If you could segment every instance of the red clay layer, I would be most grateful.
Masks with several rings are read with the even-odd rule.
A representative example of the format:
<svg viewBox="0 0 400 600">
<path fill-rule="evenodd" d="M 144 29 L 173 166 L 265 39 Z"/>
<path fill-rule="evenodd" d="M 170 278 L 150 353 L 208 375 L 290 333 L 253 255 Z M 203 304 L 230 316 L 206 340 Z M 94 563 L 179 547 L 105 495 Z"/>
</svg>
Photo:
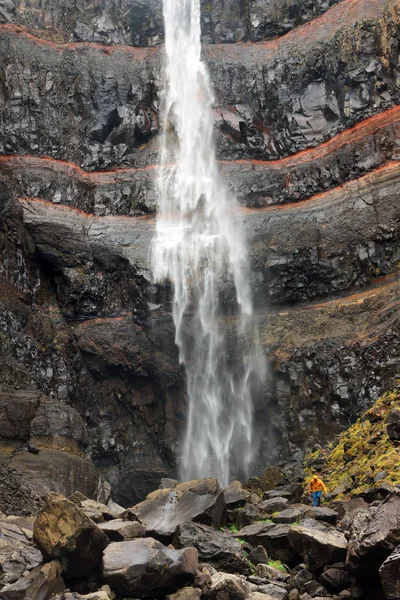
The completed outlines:
<svg viewBox="0 0 400 600">
<path fill-rule="evenodd" d="M 253 208 L 241 207 L 240 211 L 247 213 L 263 212 L 264 213 L 282 211 L 294 211 L 309 207 L 316 203 L 325 202 L 338 196 L 342 192 L 349 192 L 367 183 L 372 184 L 374 179 L 381 174 L 388 175 L 398 173 L 400 177 L 400 162 L 392 161 L 360 177 L 347 182 L 330 190 L 320 192 L 303 200 L 288 204 L 282 204 L 265 207 Z"/>
<path fill-rule="evenodd" d="M 396 125 L 400 127 L 400 105 L 365 120 L 314 148 L 303 150 L 291 156 L 272 161 L 244 159 L 228 161 L 219 161 L 221 165 L 241 164 L 276 169 L 280 169 L 317 161 L 319 159 L 335 153 L 348 144 L 355 143 L 389 125 Z M 160 165 L 152 165 L 145 167 L 128 167 L 95 172 L 88 172 L 83 170 L 76 164 L 71 162 L 58 160 L 45 156 L 41 157 L 30 155 L 8 155 L 0 157 L 0 167 L 12 169 L 20 167 L 26 169 L 47 169 L 62 171 L 89 183 L 104 184 L 118 182 L 118 176 L 150 171 L 158 169 Z"/>
<path fill-rule="evenodd" d="M 61 43 L 53 42 L 47 39 L 36 36 L 20 26 L 13 24 L 0 24 L 0 33 L 3 32 L 15 34 L 15 35 L 24 37 L 28 40 L 43 47 L 48 47 L 58 50 L 56 51 L 70 50 L 74 51 L 86 48 L 102 51 L 105 55 L 111 55 L 113 52 L 118 51 L 126 52 L 132 55 L 137 61 L 144 59 L 153 54 L 158 50 L 155 48 L 146 48 L 120 44 L 112 46 L 107 46 L 102 44 L 91 42 L 83 42 Z"/>
<path fill-rule="evenodd" d="M 272 317 L 275 315 L 284 315 L 294 311 L 306 311 L 315 310 L 332 307 L 344 304 L 362 304 L 368 299 L 377 295 L 381 289 L 390 289 L 390 287 L 397 283 L 400 278 L 400 273 L 396 273 L 381 277 L 375 280 L 373 284 L 364 290 L 353 293 L 349 292 L 334 298 L 321 302 L 302 303 L 296 304 L 295 308 L 270 307 L 268 312 Z M 89 327 L 94 324 L 121 321 L 131 316 L 131 311 L 117 316 L 109 317 L 103 317 L 88 319 L 77 324 L 80 327 Z"/>
<path fill-rule="evenodd" d="M 233 212 L 241 214 L 269 213 L 283 211 L 298 211 L 316 204 L 332 200 L 343 192 L 350 192 L 355 189 L 366 184 L 372 184 L 375 178 L 383 174 L 385 175 L 398 174 L 400 177 L 400 162 L 393 161 L 384 165 L 357 179 L 345 183 L 330 190 L 318 193 L 304 200 L 291 204 L 277 205 L 258 208 L 252 208 L 240 207 Z M 77 208 L 60 204 L 55 204 L 49 201 L 37 198 L 27 197 L 19 197 L 20 202 L 37 203 L 42 204 L 54 210 L 72 211 L 86 218 L 116 220 L 127 220 L 132 223 L 136 220 L 141 222 L 146 221 L 150 223 L 155 222 L 155 217 L 150 215 L 136 216 L 110 216 L 100 217 L 83 211 Z"/>
<path fill-rule="evenodd" d="M 264 42 L 244 42 L 224 44 L 206 45 L 206 54 L 211 57 L 225 54 L 228 58 L 241 57 L 247 49 L 250 54 L 255 50 L 259 58 L 264 59 L 266 54 L 271 55 L 286 46 L 290 46 L 294 43 L 300 43 L 303 50 L 306 45 L 325 41 L 344 28 L 352 27 L 357 21 L 372 20 L 377 20 L 383 16 L 385 9 L 389 7 L 391 0 L 343 0 L 338 4 L 332 7 L 315 19 L 291 31 L 279 38 Z M 157 52 L 157 48 L 144 48 L 118 44 L 110 46 L 89 42 L 57 43 L 43 38 L 39 38 L 20 26 L 12 24 L 1 24 L 0 30 L 18 35 L 23 35 L 28 39 L 40 45 L 54 48 L 58 50 L 69 49 L 74 51 L 80 48 L 87 48 L 98 49 L 108 55 L 117 50 L 134 54 L 136 59 L 140 60 Z"/>
</svg>

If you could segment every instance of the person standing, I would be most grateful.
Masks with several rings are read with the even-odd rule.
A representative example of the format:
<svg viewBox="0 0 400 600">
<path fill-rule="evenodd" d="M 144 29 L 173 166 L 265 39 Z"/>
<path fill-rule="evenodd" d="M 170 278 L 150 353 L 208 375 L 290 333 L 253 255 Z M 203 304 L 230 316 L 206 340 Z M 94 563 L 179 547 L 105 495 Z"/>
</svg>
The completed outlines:
<svg viewBox="0 0 400 600">
<path fill-rule="evenodd" d="M 324 483 L 317 475 L 313 475 L 309 483 L 308 491 L 313 497 L 313 507 L 320 506 L 321 502 L 322 492 L 327 493 L 327 489 Z"/>
</svg>

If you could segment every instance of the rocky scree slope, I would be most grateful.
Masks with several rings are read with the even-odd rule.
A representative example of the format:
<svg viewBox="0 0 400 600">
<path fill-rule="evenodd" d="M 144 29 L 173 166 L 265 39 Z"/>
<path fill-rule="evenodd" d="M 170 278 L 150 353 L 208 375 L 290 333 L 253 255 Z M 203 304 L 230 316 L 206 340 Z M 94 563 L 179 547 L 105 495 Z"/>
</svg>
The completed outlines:
<svg viewBox="0 0 400 600">
<path fill-rule="evenodd" d="M 102 476 L 112 483 L 116 500 L 127 506 L 144 498 L 164 476 L 175 473 L 175 455 L 186 412 L 184 375 L 178 361 L 170 309 L 170 290 L 152 286 L 147 253 L 154 232 L 163 53 L 160 2 L 72 3 L 0 1 L 0 154 L 1 266 L 0 270 L 1 372 L 4 387 L 1 464 L 29 477 L 31 486 L 43 496 L 50 488 L 68 495 L 75 487 L 92 497 L 103 494 Z M 356 0 L 270 3 L 259 0 L 245 3 L 215 2 L 203 3 L 203 50 L 216 91 L 215 126 L 221 172 L 243 206 L 236 217 L 244 221 L 251 249 L 252 279 L 257 323 L 270 367 L 264 390 L 255 400 L 257 470 L 272 460 L 311 449 L 316 441 L 325 443 L 355 420 L 386 388 L 399 363 L 398 261 L 399 217 L 399 0 Z M 10 426 L 17 402 L 63 417 L 46 417 L 46 426 L 38 427 L 34 408 L 21 431 Z M 68 475 L 60 488 L 53 476 L 64 461 Z M 225 289 L 222 300 L 231 313 L 232 290 Z M 46 469 L 46 483 L 39 482 L 36 469 Z M 27 444 L 33 444 L 40 453 L 29 452 Z M 229 331 L 232 320 L 222 319 Z M 232 352 L 238 351 L 232 335 Z"/>
<path fill-rule="evenodd" d="M 126 510 L 115 504 L 106 506 L 75 492 L 68 498 L 59 494 L 50 494 L 37 517 L 0 516 L 1 545 L 0 599 L 5 600 L 126 600 L 130 598 L 181 600 L 303 600 L 318 599 L 396 600 L 399 592 L 400 572 L 398 553 L 399 533 L 398 517 L 400 497 L 396 488 L 387 492 L 385 500 L 368 503 L 360 498 L 333 502 L 330 506 L 314 507 L 298 502 L 304 488 L 300 463 L 268 468 L 258 480 L 258 492 L 252 491 L 257 481 L 249 481 L 246 490 L 236 481 L 223 491 L 214 478 L 182 483 L 164 479 L 161 488 L 149 494 L 144 501 Z"/>
</svg>

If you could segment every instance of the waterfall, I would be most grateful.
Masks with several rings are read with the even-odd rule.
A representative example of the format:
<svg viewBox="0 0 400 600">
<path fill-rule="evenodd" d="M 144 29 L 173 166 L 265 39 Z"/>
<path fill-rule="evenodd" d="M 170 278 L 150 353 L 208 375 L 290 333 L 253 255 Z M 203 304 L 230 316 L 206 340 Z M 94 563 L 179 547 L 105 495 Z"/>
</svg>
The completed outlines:
<svg viewBox="0 0 400 600">
<path fill-rule="evenodd" d="M 185 480 L 209 476 L 217 477 L 221 485 L 227 485 L 231 476 L 246 476 L 252 457 L 252 417 L 251 382 L 259 366 L 254 349 L 253 332 L 248 333 L 252 310 L 247 252 L 236 199 L 227 191 L 219 175 L 213 137 L 213 94 L 207 69 L 201 59 L 200 0 L 164 0 L 164 12 L 166 43 L 166 76 L 164 130 L 161 154 L 161 175 L 158 179 L 160 197 L 155 239 L 152 250 L 152 269 L 155 282 L 161 283 L 168 279 L 173 284 L 173 316 L 181 362 L 186 368 L 188 400 L 188 418 L 180 459 L 181 478 Z M 223 318 L 221 302 L 228 289 L 233 289 L 232 297 L 237 317 Z"/>
</svg>

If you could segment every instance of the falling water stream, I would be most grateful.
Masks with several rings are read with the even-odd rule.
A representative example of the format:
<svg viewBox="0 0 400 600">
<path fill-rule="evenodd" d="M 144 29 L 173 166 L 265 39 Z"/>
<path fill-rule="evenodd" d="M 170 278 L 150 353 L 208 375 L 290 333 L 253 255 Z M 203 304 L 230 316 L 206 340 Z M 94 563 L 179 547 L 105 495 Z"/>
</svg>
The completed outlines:
<svg viewBox="0 0 400 600">
<path fill-rule="evenodd" d="M 252 415 L 251 382 L 259 365 L 249 326 L 252 309 L 246 246 L 237 208 L 237 201 L 225 188 L 218 173 L 213 136 L 213 94 L 207 69 L 201 58 L 200 25 L 200 0 L 164 0 L 166 51 L 165 121 L 161 157 L 161 175 L 158 180 L 160 200 L 155 238 L 152 251 L 152 268 L 155 281 L 159 283 L 169 280 L 173 285 L 173 315 L 180 358 L 186 370 L 189 405 L 187 422 L 180 458 L 180 475 L 183 480 L 209 476 L 217 477 L 221 485 L 227 485 L 232 475 L 245 476 L 252 458 Z M 221 304 L 224 290 L 231 289 L 236 318 L 224 318 Z"/>
</svg>

